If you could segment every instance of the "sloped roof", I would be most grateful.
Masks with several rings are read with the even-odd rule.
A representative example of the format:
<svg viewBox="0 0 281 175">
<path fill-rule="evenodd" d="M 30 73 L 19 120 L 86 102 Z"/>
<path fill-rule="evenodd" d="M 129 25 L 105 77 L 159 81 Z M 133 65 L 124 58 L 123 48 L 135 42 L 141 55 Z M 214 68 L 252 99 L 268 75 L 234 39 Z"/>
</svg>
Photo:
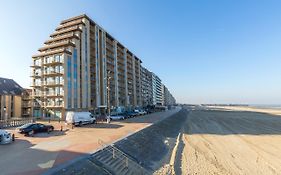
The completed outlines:
<svg viewBox="0 0 281 175">
<path fill-rule="evenodd" d="M 18 84 L 13 80 L 12 79 L 2 78 L 0 76 L 0 95 L 21 95 L 21 93 L 22 93 L 24 89 Z"/>
</svg>

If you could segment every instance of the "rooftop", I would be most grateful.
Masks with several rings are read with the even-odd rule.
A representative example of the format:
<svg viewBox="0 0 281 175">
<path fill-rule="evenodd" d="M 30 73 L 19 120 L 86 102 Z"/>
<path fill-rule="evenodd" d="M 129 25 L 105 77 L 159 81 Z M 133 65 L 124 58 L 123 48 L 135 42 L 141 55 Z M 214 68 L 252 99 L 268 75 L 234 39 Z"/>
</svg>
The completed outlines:
<svg viewBox="0 0 281 175">
<path fill-rule="evenodd" d="M 21 95 L 21 94 L 24 89 L 12 79 L 2 78 L 0 76 L 0 95 Z"/>
</svg>

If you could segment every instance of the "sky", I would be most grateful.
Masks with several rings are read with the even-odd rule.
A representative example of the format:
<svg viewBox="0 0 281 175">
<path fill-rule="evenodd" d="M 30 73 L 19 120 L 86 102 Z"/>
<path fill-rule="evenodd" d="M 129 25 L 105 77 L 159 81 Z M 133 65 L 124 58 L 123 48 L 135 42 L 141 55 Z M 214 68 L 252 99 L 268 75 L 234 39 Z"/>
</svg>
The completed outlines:
<svg viewBox="0 0 281 175">
<path fill-rule="evenodd" d="M 0 9 L 0 77 L 11 78 L 18 82 L 22 87 L 29 87 L 31 81 L 30 74 L 31 57 L 57 27 L 62 20 L 85 13 L 95 21 L 136 55 L 143 61 L 142 65 L 157 74 L 175 97 L 179 103 L 232 103 L 255 104 L 281 104 L 281 1 L 275 0 L 168 0 L 68 0 L 50 0 L 46 1 L 30 0 L 11 0 L 1 2 Z"/>
</svg>

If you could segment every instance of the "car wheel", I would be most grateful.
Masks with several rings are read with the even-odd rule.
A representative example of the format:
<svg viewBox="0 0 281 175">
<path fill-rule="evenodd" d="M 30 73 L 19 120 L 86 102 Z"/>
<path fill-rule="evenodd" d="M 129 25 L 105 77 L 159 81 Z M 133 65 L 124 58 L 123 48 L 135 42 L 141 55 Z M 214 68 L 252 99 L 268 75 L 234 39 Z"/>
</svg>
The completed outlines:
<svg viewBox="0 0 281 175">
<path fill-rule="evenodd" d="M 53 128 L 48 128 L 48 133 L 52 132 L 53 130 Z"/>
<path fill-rule="evenodd" d="M 28 136 L 33 136 L 34 134 L 34 130 L 32 130 L 28 132 Z"/>
<path fill-rule="evenodd" d="M 82 126 L 82 121 L 80 121 L 79 124 L 79 126 Z"/>
</svg>

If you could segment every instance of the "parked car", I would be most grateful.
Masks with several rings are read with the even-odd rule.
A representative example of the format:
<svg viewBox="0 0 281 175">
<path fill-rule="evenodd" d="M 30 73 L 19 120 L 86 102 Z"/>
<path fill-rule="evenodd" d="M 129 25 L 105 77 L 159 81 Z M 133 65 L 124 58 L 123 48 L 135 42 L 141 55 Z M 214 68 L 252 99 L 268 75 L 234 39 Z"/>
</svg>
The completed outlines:
<svg viewBox="0 0 281 175">
<path fill-rule="evenodd" d="M 4 130 L 0 130 L 0 144 L 8 144 L 12 142 L 13 140 L 13 135 L 10 133 Z"/>
<path fill-rule="evenodd" d="M 124 112 L 119 115 L 123 115 L 125 119 L 127 119 L 131 117 L 128 112 Z"/>
<path fill-rule="evenodd" d="M 126 114 L 128 117 L 134 117 L 138 115 L 138 113 L 134 111 L 127 111 Z"/>
<path fill-rule="evenodd" d="M 142 115 L 146 115 L 148 113 L 144 110 L 139 110 L 139 114 Z"/>
<path fill-rule="evenodd" d="M 117 115 L 112 115 L 110 116 L 110 120 L 124 120 L 125 118 L 125 116 L 123 115 L 115 114 Z"/>
<path fill-rule="evenodd" d="M 30 136 L 31 136 L 37 133 L 44 132 L 48 132 L 48 133 L 54 130 L 54 127 L 51 125 L 46 125 L 39 123 L 30 123 L 26 124 L 22 126 L 17 128 L 18 132 L 22 134 L 24 134 Z"/>
<path fill-rule="evenodd" d="M 76 112 L 70 111 L 66 113 L 66 123 L 69 124 L 77 125 L 82 126 L 83 124 L 96 123 L 96 118 L 89 112 Z"/>
</svg>

